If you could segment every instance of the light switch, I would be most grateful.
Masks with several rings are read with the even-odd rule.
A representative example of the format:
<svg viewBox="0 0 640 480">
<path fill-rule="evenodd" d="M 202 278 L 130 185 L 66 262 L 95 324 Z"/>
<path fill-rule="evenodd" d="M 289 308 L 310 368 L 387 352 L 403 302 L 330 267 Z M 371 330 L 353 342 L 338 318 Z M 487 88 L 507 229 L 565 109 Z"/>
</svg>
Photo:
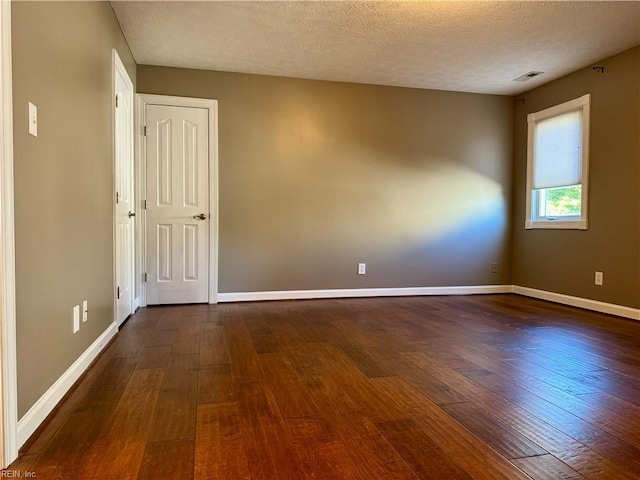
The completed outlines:
<svg viewBox="0 0 640 480">
<path fill-rule="evenodd" d="M 37 137 L 37 107 L 29 101 L 29 132 L 32 136 Z"/>
<path fill-rule="evenodd" d="M 78 332 L 80 328 L 80 307 L 81 306 L 77 305 L 73 307 L 73 332 L 74 334 Z"/>
</svg>

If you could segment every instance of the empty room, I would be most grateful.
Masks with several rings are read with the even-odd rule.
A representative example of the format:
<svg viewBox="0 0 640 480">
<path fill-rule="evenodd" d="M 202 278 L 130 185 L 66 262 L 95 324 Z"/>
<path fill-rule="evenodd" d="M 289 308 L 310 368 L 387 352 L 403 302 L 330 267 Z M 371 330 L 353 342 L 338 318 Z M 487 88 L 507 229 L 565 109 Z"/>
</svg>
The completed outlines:
<svg viewBox="0 0 640 480">
<path fill-rule="evenodd" d="M 2 477 L 52 479 L 640 479 L 640 1 L 20 1 L 0 0 L 1 115 L 0 130 L 0 449 Z"/>
</svg>

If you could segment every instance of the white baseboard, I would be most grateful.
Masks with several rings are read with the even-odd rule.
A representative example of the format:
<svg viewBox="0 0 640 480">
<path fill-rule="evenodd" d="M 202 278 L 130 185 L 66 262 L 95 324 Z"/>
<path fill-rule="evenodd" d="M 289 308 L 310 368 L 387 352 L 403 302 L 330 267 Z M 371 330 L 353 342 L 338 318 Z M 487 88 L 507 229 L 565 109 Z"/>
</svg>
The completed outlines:
<svg viewBox="0 0 640 480">
<path fill-rule="evenodd" d="M 219 293 L 217 299 L 218 303 L 232 302 L 310 299 L 400 296 L 458 295 L 513 293 L 553 302 L 619 316 L 636 320 L 640 320 L 640 310 L 628 307 L 546 291 L 513 285 L 486 285 L 482 286 L 415 287 L 397 288 L 347 289 L 274 291 Z"/>
<path fill-rule="evenodd" d="M 224 293 L 218 293 L 218 302 L 232 302 L 278 300 L 309 299 L 334 298 L 373 297 L 394 296 L 415 296 L 438 295 L 459 295 L 482 294 L 511 293 L 511 285 L 487 285 L 485 286 L 466 286 L 432 287 L 384 288 L 360 289 L 301 290 Z"/>
<path fill-rule="evenodd" d="M 17 428 L 18 448 L 22 447 L 29 438 L 53 410 L 64 396 L 85 371 L 102 350 L 117 333 L 118 329 L 115 323 L 112 323 L 85 351 L 42 396 L 18 422 Z"/>
<path fill-rule="evenodd" d="M 640 309 L 636 309 L 629 307 L 588 299 L 525 287 L 513 285 L 512 292 L 518 294 L 562 304 L 586 309 L 599 312 L 623 317 L 636 320 L 640 320 Z"/>
</svg>

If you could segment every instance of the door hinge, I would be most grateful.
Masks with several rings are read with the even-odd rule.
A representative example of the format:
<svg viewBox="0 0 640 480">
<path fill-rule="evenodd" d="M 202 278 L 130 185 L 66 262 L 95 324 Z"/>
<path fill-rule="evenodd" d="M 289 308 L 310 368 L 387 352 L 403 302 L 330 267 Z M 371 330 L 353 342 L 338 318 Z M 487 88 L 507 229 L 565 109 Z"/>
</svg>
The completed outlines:
<svg viewBox="0 0 640 480">
<path fill-rule="evenodd" d="M 143 207 L 145 210 L 148 209 L 148 200 L 144 200 L 143 203 Z"/>
<path fill-rule="evenodd" d="M 144 126 L 143 129 L 143 134 L 146 138 L 147 134 L 147 126 Z"/>
<path fill-rule="evenodd" d="M 118 108 L 119 102 L 119 96 L 120 95 L 116 94 L 115 99 L 115 107 Z"/>
<path fill-rule="evenodd" d="M 117 299 L 120 299 L 120 288 L 118 285 L 117 290 Z"/>
<path fill-rule="evenodd" d="M 145 283 L 148 282 L 148 273 L 144 273 L 144 281 Z"/>
<path fill-rule="evenodd" d="M 120 203 L 119 202 L 119 192 L 116 192 L 116 204 Z"/>
</svg>

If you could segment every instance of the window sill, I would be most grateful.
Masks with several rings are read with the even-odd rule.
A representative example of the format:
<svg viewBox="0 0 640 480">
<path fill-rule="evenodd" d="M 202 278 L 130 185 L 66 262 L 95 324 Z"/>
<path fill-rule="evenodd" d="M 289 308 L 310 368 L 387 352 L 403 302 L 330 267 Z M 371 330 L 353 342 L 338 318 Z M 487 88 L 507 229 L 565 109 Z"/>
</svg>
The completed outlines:
<svg viewBox="0 0 640 480">
<path fill-rule="evenodd" d="M 583 230 L 587 230 L 587 220 L 565 221 L 537 221 L 527 220 L 525 224 L 525 229 L 564 229 Z"/>
</svg>

